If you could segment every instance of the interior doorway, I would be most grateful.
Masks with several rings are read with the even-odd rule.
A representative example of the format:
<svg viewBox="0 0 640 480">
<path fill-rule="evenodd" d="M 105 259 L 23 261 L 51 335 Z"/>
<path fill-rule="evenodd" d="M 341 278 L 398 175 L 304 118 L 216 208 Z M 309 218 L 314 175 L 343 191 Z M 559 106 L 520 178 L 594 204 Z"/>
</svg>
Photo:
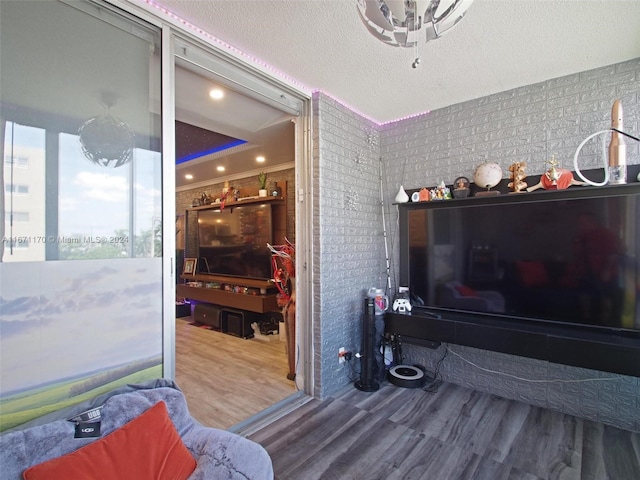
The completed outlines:
<svg viewBox="0 0 640 480">
<path fill-rule="evenodd" d="M 266 173 L 269 189 L 284 188 L 283 196 L 290 199 L 284 236 L 295 245 L 296 227 L 296 163 L 297 112 L 264 101 L 203 65 L 182 49 L 175 62 L 176 224 L 176 279 L 181 283 L 185 256 L 200 260 L 200 272 L 204 273 L 204 262 L 194 252 L 194 236 L 198 235 L 196 222 L 189 214 L 190 209 L 205 197 L 212 202 L 220 198 L 228 187 L 241 198 L 252 198 L 260 173 Z M 292 379 L 285 332 L 280 331 L 284 323 L 279 323 L 277 332 L 261 332 L 257 328 L 253 337 L 230 335 L 206 324 L 199 324 L 193 316 L 195 301 L 186 310 L 177 306 L 175 351 L 176 381 L 185 394 L 192 414 L 205 425 L 228 429 L 304 388 L 301 382 Z"/>
</svg>

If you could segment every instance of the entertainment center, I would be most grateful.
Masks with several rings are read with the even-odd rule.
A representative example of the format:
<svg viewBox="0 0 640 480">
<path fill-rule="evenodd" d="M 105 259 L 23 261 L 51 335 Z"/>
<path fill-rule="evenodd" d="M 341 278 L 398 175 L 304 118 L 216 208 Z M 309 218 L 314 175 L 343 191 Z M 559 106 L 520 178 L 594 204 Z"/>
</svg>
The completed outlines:
<svg viewBox="0 0 640 480">
<path fill-rule="evenodd" d="M 287 227 L 287 216 L 286 193 L 279 196 L 252 196 L 228 201 L 223 204 L 219 201 L 208 205 L 186 208 L 185 227 L 187 234 L 187 244 L 193 245 L 190 252 L 197 252 L 197 257 L 188 257 L 194 270 L 180 274 L 181 282 L 176 285 L 176 296 L 191 300 L 195 306 L 192 312 L 195 321 L 200 322 L 227 333 L 246 338 L 253 336 L 250 325 L 254 322 L 271 321 L 279 315 L 278 294 L 273 278 L 271 252 L 266 244 L 285 241 Z M 279 192 L 286 192 L 286 181 L 283 185 L 277 184 Z"/>
<path fill-rule="evenodd" d="M 600 187 L 580 186 L 559 190 L 398 204 L 400 235 L 399 260 L 399 285 L 409 287 L 413 305 L 412 312 L 400 313 L 388 312 L 385 318 L 386 332 L 401 336 L 403 342 L 435 347 L 444 342 L 625 375 L 640 376 L 640 183 Z"/>
</svg>

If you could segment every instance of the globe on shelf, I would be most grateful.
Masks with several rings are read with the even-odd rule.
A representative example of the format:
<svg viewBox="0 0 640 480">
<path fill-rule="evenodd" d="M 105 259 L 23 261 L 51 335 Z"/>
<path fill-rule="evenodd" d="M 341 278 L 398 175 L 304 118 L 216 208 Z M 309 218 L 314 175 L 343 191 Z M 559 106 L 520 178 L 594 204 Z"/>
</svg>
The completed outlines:
<svg viewBox="0 0 640 480">
<path fill-rule="evenodd" d="M 484 162 L 477 166 L 474 173 L 474 183 L 480 188 L 486 189 L 487 190 L 476 193 L 476 196 L 497 195 L 501 193 L 497 190 L 490 190 L 494 187 L 499 184 L 502 179 L 502 169 L 496 162 Z"/>
</svg>

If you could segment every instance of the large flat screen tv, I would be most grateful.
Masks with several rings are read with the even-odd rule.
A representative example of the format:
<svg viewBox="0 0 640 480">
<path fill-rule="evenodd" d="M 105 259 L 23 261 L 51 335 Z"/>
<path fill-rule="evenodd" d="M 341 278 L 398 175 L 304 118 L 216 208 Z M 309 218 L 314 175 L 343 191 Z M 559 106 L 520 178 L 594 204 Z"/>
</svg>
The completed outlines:
<svg viewBox="0 0 640 480">
<path fill-rule="evenodd" d="M 204 273 L 244 277 L 260 279 L 272 279 L 271 253 L 266 244 L 272 242 L 272 219 L 271 204 L 265 203 L 228 207 L 222 210 L 218 209 L 199 210 L 198 215 L 198 234 L 199 250 L 198 273 Z"/>
<path fill-rule="evenodd" d="M 570 191 L 504 195 L 499 198 L 473 198 L 404 206 L 406 218 L 401 220 L 401 285 L 408 284 L 416 306 L 439 312 L 472 313 L 477 317 L 530 322 L 548 322 L 605 329 L 637 331 L 640 325 L 640 185 L 601 188 L 583 187 L 576 196 Z"/>
</svg>

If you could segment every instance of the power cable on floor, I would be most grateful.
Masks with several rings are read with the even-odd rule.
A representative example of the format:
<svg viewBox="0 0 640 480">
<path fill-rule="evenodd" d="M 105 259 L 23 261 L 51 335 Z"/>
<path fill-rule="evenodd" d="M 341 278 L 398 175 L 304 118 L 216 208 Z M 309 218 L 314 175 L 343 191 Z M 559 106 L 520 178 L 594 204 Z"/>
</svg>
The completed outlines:
<svg viewBox="0 0 640 480">
<path fill-rule="evenodd" d="M 519 380 L 532 383 L 578 383 L 596 381 L 605 381 L 618 380 L 625 377 L 619 375 L 608 377 L 600 377 L 580 379 L 530 379 L 507 373 L 482 367 L 471 361 L 465 358 L 460 354 L 451 349 L 448 345 L 443 344 L 446 350 L 447 351 L 459 358 L 468 364 L 476 368 L 485 372 L 500 375 Z"/>
</svg>

